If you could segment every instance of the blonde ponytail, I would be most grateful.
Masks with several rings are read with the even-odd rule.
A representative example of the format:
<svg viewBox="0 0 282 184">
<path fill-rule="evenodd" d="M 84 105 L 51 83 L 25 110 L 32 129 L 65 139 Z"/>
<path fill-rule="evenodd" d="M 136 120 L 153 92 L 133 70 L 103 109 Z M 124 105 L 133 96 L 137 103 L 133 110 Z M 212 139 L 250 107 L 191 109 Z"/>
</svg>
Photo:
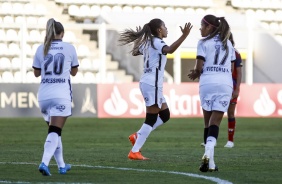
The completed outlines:
<svg viewBox="0 0 282 184">
<path fill-rule="evenodd" d="M 44 42 L 44 56 L 46 56 L 49 50 L 52 40 L 53 40 L 56 33 L 55 30 L 55 20 L 52 18 L 47 21 L 46 30 L 46 34 Z"/>
</svg>

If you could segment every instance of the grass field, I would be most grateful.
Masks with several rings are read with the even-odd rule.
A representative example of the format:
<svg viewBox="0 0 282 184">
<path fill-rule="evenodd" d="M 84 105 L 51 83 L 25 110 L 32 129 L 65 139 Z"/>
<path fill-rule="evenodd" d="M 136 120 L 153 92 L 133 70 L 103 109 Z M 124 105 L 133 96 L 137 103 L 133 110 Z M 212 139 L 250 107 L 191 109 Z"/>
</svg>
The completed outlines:
<svg viewBox="0 0 282 184">
<path fill-rule="evenodd" d="M 65 175 L 58 174 L 54 159 L 52 159 L 50 169 L 52 176 L 48 177 L 43 176 L 38 171 L 38 166 L 41 161 L 47 130 L 47 126 L 42 118 L 32 118 L 12 119 L 0 119 L 0 183 L 97 183 L 101 184 L 108 183 L 132 183 L 136 184 L 153 183 L 191 183 L 195 184 L 220 183 L 228 182 L 233 183 L 262 183 L 275 184 L 282 183 L 282 124 L 281 119 L 249 118 L 238 118 L 235 140 L 235 147 L 231 149 L 223 148 L 227 140 L 227 124 L 225 118 L 221 125 L 220 133 L 215 151 L 215 160 L 220 172 L 202 173 L 198 170 L 204 150 L 200 145 L 202 141 L 203 127 L 202 119 L 197 118 L 177 119 L 171 119 L 167 124 L 152 132 L 142 150 L 143 155 L 151 159 L 147 161 L 131 161 L 126 158 L 131 146 L 128 140 L 128 135 L 139 129 L 142 123 L 142 119 L 115 119 L 69 118 L 64 128 L 62 136 L 64 148 L 64 156 L 66 163 L 73 164 L 72 170 Z"/>
</svg>

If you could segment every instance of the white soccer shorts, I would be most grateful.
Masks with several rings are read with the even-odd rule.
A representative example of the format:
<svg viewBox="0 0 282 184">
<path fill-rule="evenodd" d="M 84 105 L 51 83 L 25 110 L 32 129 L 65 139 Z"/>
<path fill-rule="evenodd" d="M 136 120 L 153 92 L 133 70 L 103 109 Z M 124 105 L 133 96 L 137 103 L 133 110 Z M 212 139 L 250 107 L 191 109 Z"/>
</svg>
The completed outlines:
<svg viewBox="0 0 282 184">
<path fill-rule="evenodd" d="M 146 105 L 148 107 L 157 104 L 159 108 L 161 108 L 163 103 L 166 103 L 166 101 L 163 95 L 163 88 L 161 87 L 157 87 L 149 85 L 145 83 L 141 83 L 140 81 L 139 87 L 141 91 L 143 97 Z"/>
<path fill-rule="evenodd" d="M 200 99 L 202 108 L 207 111 L 216 111 L 227 112 L 232 95 L 233 88 L 231 86 L 220 84 L 208 84 L 200 86 Z"/>
<path fill-rule="evenodd" d="M 47 100 L 39 101 L 39 106 L 44 119 L 46 121 L 50 122 L 50 118 L 53 116 L 57 116 L 66 117 L 71 116 L 72 113 L 71 108 L 72 104 L 70 100 L 64 99 L 49 99 L 51 100 Z"/>
</svg>

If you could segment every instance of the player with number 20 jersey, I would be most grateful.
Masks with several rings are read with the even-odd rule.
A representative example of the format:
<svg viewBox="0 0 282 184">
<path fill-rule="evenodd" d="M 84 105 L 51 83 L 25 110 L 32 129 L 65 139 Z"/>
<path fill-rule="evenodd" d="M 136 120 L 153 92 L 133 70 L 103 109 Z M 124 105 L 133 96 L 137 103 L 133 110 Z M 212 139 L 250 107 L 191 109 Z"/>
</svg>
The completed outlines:
<svg viewBox="0 0 282 184">
<path fill-rule="evenodd" d="M 41 69 L 41 83 L 39 89 L 38 96 L 38 100 L 40 101 L 54 98 L 72 100 L 72 91 L 70 81 L 70 72 L 71 68 L 78 67 L 78 61 L 76 51 L 74 46 L 61 40 L 53 40 L 47 55 L 44 58 L 44 44 L 40 45 L 37 50 L 34 59 L 33 68 Z"/>
</svg>

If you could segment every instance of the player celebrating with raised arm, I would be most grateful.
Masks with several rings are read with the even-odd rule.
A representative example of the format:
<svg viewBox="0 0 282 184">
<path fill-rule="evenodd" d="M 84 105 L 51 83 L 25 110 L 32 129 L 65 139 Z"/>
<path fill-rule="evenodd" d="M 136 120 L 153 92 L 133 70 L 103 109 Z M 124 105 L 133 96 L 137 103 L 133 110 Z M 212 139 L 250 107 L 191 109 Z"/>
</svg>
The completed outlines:
<svg viewBox="0 0 282 184">
<path fill-rule="evenodd" d="M 232 62 L 236 59 L 234 49 L 231 43 L 228 39 L 230 34 L 230 28 L 224 17 L 217 17 L 213 15 L 205 15 L 201 21 L 201 26 L 200 31 L 203 38 L 198 42 L 196 63 L 194 68 L 188 75 L 190 79 L 195 80 L 196 78 L 200 78 L 199 85 L 200 100 L 203 111 L 205 125 L 204 136 L 206 139 L 205 152 L 202 158 L 202 163 L 199 169 L 203 172 L 218 170 L 214 161 L 214 147 L 218 137 L 220 124 L 224 114 L 227 110 L 229 105 L 233 90 L 232 73 Z"/>
<path fill-rule="evenodd" d="M 151 132 L 159 126 L 166 122 L 170 119 L 170 112 L 163 94 L 163 82 L 165 66 L 167 61 L 166 54 L 169 53 L 173 53 L 181 44 L 189 34 L 192 27 L 191 23 L 186 23 L 184 28 L 180 27 L 182 34 L 172 45 L 168 46 L 162 39 L 166 38 L 168 33 L 164 22 L 160 19 L 152 19 L 149 23 L 145 24 L 141 30 L 141 27 L 137 27 L 135 31 L 131 29 L 127 29 L 121 33 L 120 41 L 122 46 L 134 42 L 134 46 L 132 50 L 132 56 L 143 55 L 144 63 L 144 72 L 141 77 L 139 85 L 140 89 L 146 105 L 146 114 L 145 121 L 139 130 L 128 137 L 133 146 L 128 155 L 128 158 L 134 160 L 146 160 L 147 158 L 142 156 L 140 150 Z"/>
<path fill-rule="evenodd" d="M 242 63 L 241 56 L 238 50 L 235 49 L 236 59 L 234 65 L 234 69 L 232 73 L 233 84 L 233 88 L 232 99 L 231 99 L 227 113 L 228 119 L 228 141 L 224 147 L 229 148 L 233 148 L 234 146 L 234 138 L 236 122 L 235 115 L 235 110 L 237 102 L 237 99 L 239 95 L 240 88 L 242 76 Z M 233 40 L 233 35 L 231 32 L 229 39 L 234 47 L 235 45 L 234 38 Z"/>
<path fill-rule="evenodd" d="M 44 44 L 42 44 L 38 47 L 34 57 L 33 65 L 34 71 L 34 75 L 37 77 L 41 76 L 41 82 L 38 93 L 38 100 L 41 112 L 45 121 L 49 124 L 48 134 L 44 146 L 44 151 L 41 164 L 39 166 L 39 170 L 43 175 L 48 176 L 52 175 L 51 174 L 48 166 L 53 154 L 56 160 L 60 174 L 66 174 L 67 171 L 71 169 L 71 165 L 65 163 L 63 159 L 63 152 L 61 136 L 62 130 L 68 116 L 71 116 L 72 94 L 72 90 L 70 80 L 70 75 L 75 76 L 78 70 L 79 65 L 75 48 L 70 44 L 62 41 L 64 34 L 64 29 L 63 25 L 52 18 L 48 20 L 46 27 L 46 34 Z"/>
</svg>

